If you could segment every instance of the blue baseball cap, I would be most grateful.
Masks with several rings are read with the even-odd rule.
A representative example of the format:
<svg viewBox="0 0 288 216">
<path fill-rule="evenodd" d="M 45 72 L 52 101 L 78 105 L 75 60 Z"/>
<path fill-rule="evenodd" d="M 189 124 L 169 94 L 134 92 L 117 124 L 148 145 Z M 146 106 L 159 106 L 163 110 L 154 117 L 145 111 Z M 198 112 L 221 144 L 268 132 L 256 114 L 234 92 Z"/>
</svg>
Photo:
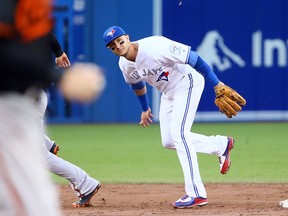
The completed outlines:
<svg viewBox="0 0 288 216">
<path fill-rule="evenodd" d="M 123 35 L 126 35 L 125 31 L 120 27 L 118 26 L 111 26 L 113 27 L 109 27 L 105 32 L 104 31 L 103 38 L 105 42 L 105 46 L 107 46 L 110 42 L 119 37 Z"/>
</svg>

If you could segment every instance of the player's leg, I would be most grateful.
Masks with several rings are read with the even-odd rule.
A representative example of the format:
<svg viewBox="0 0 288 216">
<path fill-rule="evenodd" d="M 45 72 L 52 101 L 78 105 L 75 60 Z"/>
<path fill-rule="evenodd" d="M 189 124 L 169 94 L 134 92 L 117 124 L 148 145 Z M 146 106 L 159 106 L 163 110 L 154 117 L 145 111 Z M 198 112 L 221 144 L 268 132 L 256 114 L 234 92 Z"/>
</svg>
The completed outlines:
<svg viewBox="0 0 288 216">
<path fill-rule="evenodd" d="M 192 143 L 194 146 L 197 153 L 201 153 L 212 154 L 216 155 L 218 158 L 219 163 L 220 167 L 220 172 L 225 175 L 228 171 L 231 163 L 230 154 L 231 149 L 234 147 L 234 139 L 226 136 L 217 135 L 215 136 L 208 136 L 191 132 L 190 136 Z M 198 85 L 202 86 L 201 85 L 203 78 L 199 73 L 193 70 L 191 72 L 192 76 L 193 74 L 194 88 L 193 87 L 194 94 L 197 89 Z M 201 96 L 200 92 L 198 95 Z"/>
<path fill-rule="evenodd" d="M 227 146 L 227 137 L 216 135 L 218 136 L 206 136 L 201 134 L 191 133 L 190 132 L 192 143 L 194 146 L 197 153 L 215 154 L 219 157 L 220 169 L 221 171 L 223 166 L 224 162 L 221 163 L 221 158 L 223 158 L 223 154 Z M 161 122 L 160 126 L 162 145 L 166 148 L 174 150 L 176 149 L 171 136 L 170 126 L 172 109 L 173 109 L 173 100 L 168 98 L 165 94 L 162 94 L 161 99 L 161 103 L 159 115 L 160 121 Z"/>
<path fill-rule="evenodd" d="M 41 90 L 39 96 L 35 102 L 36 102 L 37 114 L 40 120 L 41 126 L 44 133 L 45 130 L 45 123 L 44 125 L 45 114 L 47 106 L 48 101 L 47 96 L 44 90 Z M 51 141 L 45 134 L 44 136 L 44 140 L 47 150 L 57 155 L 59 150 L 59 146 L 53 141 Z"/>
<path fill-rule="evenodd" d="M 42 89 L 41 88 L 39 97 L 37 98 L 35 102 L 36 102 L 37 114 L 40 120 L 41 125 L 43 132 L 45 131 L 45 123 L 44 125 L 45 114 L 48 102 L 47 96 L 44 90 Z M 51 140 L 44 134 L 44 140 L 47 150 L 57 155 L 59 150 L 59 146 L 53 141 Z"/>
<path fill-rule="evenodd" d="M 208 136 L 196 133 L 191 132 L 191 139 L 197 153 L 213 154 L 218 156 L 219 157 L 223 154 L 227 146 L 227 141 L 228 141 L 226 136 L 216 135 L 217 136 L 211 135 L 213 136 Z"/>
<path fill-rule="evenodd" d="M 162 94 L 161 99 L 159 114 L 160 124 L 160 130 L 162 145 L 166 148 L 175 150 L 175 146 L 172 139 L 170 129 L 170 125 L 171 117 L 173 106 L 173 100 L 169 99 L 165 94 Z"/>
<path fill-rule="evenodd" d="M 52 153 L 58 156 L 58 152 L 60 149 L 59 145 L 56 144 L 56 142 L 51 140 L 48 136 L 44 134 L 44 142 L 47 150 Z"/>
<path fill-rule="evenodd" d="M 204 81 L 198 83 L 194 81 L 192 75 L 188 74 L 181 82 L 182 88 L 175 92 L 174 91 L 173 110 L 171 115 L 170 130 L 171 136 L 174 143 L 177 151 L 178 157 L 180 161 L 184 175 L 185 181 L 185 186 L 186 194 L 192 197 L 202 197 L 206 198 L 206 192 L 200 176 L 196 151 L 191 139 L 190 132 L 195 116 L 203 89 L 204 85 Z"/>
<path fill-rule="evenodd" d="M 44 142 L 47 150 L 50 151 L 53 146 L 53 145 L 55 142 L 56 141 L 52 141 L 45 133 L 44 135 Z M 51 153 L 53 153 L 52 151 Z"/>
<path fill-rule="evenodd" d="M 47 106 L 48 102 L 47 96 L 44 90 L 42 89 L 41 89 L 39 97 L 36 99 L 36 103 L 37 113 L 41 120 L 44 122 L 44 119 Z"/>
<path fill-rule="evenodd" d="M 90 203 L 90 199 L 93 197 L 90 195 L 94 195 L 97 192 L 101 185 L 99 181 L 91 177 L 83 170 L 79 167 L 51 153 L 46 150 L 46 161 L 48 169 L 51 172 L 68 180 L 72 189 L 73 189 L 76 195 L 83 201 L 79 203 L 74 204 L 75 207 L 84 207 L 89 205 Z M 86 197 L 87 195 L 89 199 L 85 200 L 82 200 Z"/>
<path fill-rule="evenodd" d="M 90 199 L 85 199 L 83 205 L 89 205 L 91 197 L 92 198 L 91 194 L 95 193 L 95 192 L 101 184 L 96 180 L 92 178 L 84 171 L 78 167 L 56 156 L 60 147 L 46 135 L 44 133 L 44 139 L 43 154 L 48 170 L 53 173 L 67 179 L 78 197 L 80 198 L 88 196 Z M 44 121 L 44 117 L 47 106 L 47 97 L 46 93 L 42 90 L 36 104 L 38 117 L 39 117 L 42 130 L 43 134 L 45 129 Z"/>
<path fill-rule="evenodd" d="M 172 204 L 175 208 L 191 207 L 197 205 L 199 206 L 207 204 L 206 193 L 204 186 L 201 179 L 198 166 L 197 155 L 193 145 L 190 142 L 189 137 L 190 131 L 201 94 L 200 95 L 196 95 L 193 87 L 194 94 L 192 91 L 192 81 L 187 77 L 180 82 L 181 87 L 178 92 L 174 92 L 174 97 L 172 101 L 165 97 L 162 96 L 160 110 L 160 118 L 161 138 L 162 136 L 164 146 L 176 147 L 178 157 L 184 174 L 186 195 Z M 196 99 L 196 107 L 191 107 L 192 99 L 194 104 Z M 202 93 L 203 87 L 203 82 L 199 92 Z M 170 120 L 166 120 L 168 116 Z M 166 126 L 168 123 L 169 127 Z"/>
<path fill-rule="evenodd" d="M 193 133 L 191 133 L 191 136 L 192 142 L 195 147 L 197 153 L 203 153 L 217 155 L 220 168 L 220 173 L 222 174 L 226 174 L 229 170 L 231 163 L 230 152 L 231 150 L 234 146 L 234 140 L 232 137 L 220 136 L 221 135 L 213 136 L 207 136 L 199 134 Z"/>
<path fill-rule="evenodd" d="M 0 210 L 0 215 L 29 215 L 34 216 L 43 215 L 60 215 L 59 210 L 57 192 L 52 183 L 44 165 L 41 153 L 41 143 L 43 139 L 43 135 L 38 123 L 36 116 L 36 110 L 32 100 L 21 95 L 10 94 L 0 96 L 0 117 L 1 121 L 0 128 L 0 164 L 1 168 L 0 177 L 0 201 L 1 205 Z"/>
</svg>

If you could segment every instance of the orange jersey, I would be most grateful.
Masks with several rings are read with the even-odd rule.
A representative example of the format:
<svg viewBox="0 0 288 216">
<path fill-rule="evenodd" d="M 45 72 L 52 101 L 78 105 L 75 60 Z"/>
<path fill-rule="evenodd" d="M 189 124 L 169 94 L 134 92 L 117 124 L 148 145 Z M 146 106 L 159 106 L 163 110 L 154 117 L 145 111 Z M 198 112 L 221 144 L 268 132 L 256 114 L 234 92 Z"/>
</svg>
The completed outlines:
<svg viewBox="0 0 288 216">
<path fill-rule="evenodd" d="M 30 42 L 45 35 L 50 31 L 52 26 L 51 18 L 51 14 L 52 6 L 51 8 L 52 0 L 18 0 L 17 4 L 14 11 L 14 15 L 10 15 L 15 19 L 11 23 L 0 20 L 0 36 L 8 39 L 12 39 L 19 36 L 22 41 L 26 42 Z"/>
</svg>

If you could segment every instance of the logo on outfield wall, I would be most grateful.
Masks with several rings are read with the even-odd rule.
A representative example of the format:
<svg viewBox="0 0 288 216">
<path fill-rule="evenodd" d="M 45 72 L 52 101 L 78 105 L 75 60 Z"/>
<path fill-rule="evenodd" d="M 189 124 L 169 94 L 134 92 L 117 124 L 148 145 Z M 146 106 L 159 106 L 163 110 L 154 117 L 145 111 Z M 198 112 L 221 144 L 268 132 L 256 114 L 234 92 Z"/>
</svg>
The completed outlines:
<svg viewBox="0 0 288 216">
<path fill-rule="evenodd" d="M 212 68 L 217 68 L 218 71 L 222 72 L 226 70 L 231 68 L 234 64 L 240 67 L 244 67 L 245 66 L 245 62 L 241 57 L 240 55 L 230 49 L 225 45 L 223 37 L 222 37 L 218 31 L 209 31 L 205 36 L 201 44 L 198 46 L 197 51 L 205 60 Z"/>
<path fill-rule="evenodd" d="M 228 47 L 225 43 L 224 39 L 218 31 L 214 30 L 206 33 L 206 34 L 201 43 L 196 50 L 205 60 L 213 69 L 217 69 L 219 73 L 236 66 L 241 67 L 245 67 L 246 63 L 242 56 L 237 53 L 237 50 L 233 50 Z M 262 31 L 257 31 L 252 34 L 251 42 L 251 61 L 252 67 L 260 68 L 261 67 L 271 68 L 272 67 L 288 67 L 288 42 L 280 38 L 267 39 L 263 39 Z M 246 47 L 250 47 L 248 43 Z"/>
</svg>

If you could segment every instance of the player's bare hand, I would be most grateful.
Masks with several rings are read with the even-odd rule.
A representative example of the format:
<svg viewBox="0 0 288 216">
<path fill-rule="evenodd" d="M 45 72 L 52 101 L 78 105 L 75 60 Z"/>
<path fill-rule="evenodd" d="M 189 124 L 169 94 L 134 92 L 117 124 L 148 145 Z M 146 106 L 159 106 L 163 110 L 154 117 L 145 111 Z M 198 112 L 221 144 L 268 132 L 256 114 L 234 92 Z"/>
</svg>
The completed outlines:
<svg viewBox="0 0 288 216">
<path fill-rule="evenodd" d="M 153 123 L 152 117 L 153 119 L 154 117 L 152 113 L 151 114 L 151 110 L 149 107 L 148 110 L 144 112 L 142 112 L 141 116 L 141 120 L 139 124 L 143 126 L 144 128 L 149 126 L 152 122 Z"/>
<path fill-rule="evenodd" d="M 63 54 L 59 57 L 55 59 L 55 62 L 57 66 L 61 68 L 65 68 L 70 66 L 70 61 L 68 57 L 64 51 Z"/>
</svg>

